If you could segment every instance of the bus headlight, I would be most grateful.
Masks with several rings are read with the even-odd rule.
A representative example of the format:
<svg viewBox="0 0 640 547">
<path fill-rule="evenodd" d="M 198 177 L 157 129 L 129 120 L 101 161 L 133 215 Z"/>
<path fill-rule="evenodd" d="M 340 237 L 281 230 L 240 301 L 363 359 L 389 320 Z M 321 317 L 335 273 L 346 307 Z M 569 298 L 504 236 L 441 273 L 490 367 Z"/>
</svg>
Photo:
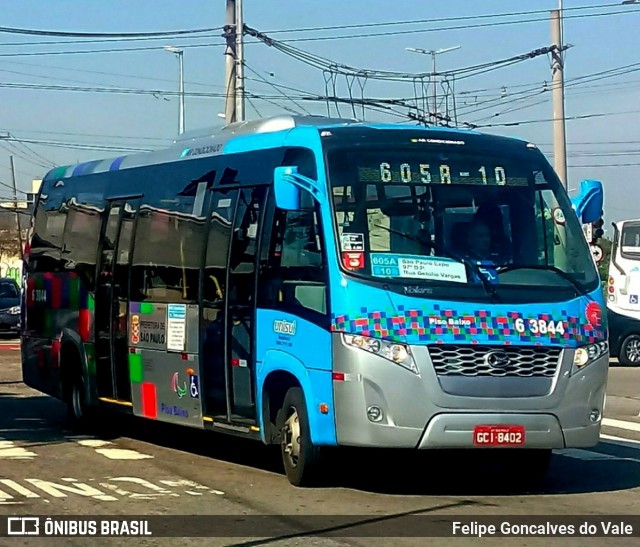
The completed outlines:
<svg viewBox="0 0 640 547">
<path fill-rule="evenodd" d="M 574 354 L 573 371 L 576 372 L 604 355 L 608 354 L 609 347 L 607 341 L 604 341 L 580 347 L 576 349 Z"/>
<path fill-rule="evenodd" d="M 343 343 L 348 346 L 357 348 L 380 356 L 409 370 L 415 374 L 419 374 L 418 370 L 409 347 L 407 345 L 359 335 L 342 334 Z"/>
</svg>

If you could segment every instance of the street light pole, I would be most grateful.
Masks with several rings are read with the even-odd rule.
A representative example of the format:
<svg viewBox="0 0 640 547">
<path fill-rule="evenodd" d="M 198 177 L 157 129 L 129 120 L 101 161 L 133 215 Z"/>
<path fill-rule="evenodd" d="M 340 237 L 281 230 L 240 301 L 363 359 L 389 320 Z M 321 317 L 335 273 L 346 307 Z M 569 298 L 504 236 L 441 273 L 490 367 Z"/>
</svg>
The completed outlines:
<svg viewBox="0 0 640 547">
<path fill-rule="evenodd" d="M 432 56 L 432 92 L 433 110 L 431 116 L 434 125 L 437 125 L 438 121 L 437 108 L 437 91 L 436 78 L 437 74 L 436 67 L 436 55 L 456 50 L 461 48 L 461 45 L 451 47 L 437 50 L 427 50 L 419 48 L 404 48 L 408 51 L 423 54 L 427 54 Z"/>
<path fill-rule="evenodd" d="M 183 54 L 183 50 L 172 46 L 165 46 L 164 49 L 177 55 L 179 62 L 179 134 L 184 133 L 185 117 L 185 107 L 184 102 L 185 98 L 184 93 L 184 77 Z"/>
</svg>

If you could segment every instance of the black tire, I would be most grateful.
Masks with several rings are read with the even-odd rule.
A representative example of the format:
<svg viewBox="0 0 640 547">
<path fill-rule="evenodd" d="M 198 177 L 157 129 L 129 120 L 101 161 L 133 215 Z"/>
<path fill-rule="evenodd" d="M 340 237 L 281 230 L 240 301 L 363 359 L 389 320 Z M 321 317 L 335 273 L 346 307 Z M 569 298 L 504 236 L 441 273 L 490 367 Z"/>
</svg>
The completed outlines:
<svg viewBox="0 0 640 547">
<path fill-rule="evenodd" d="M 91 408 L 86 403 L 86 395 L 83 375 L 79 372 L 74 372 L 68 380 L 68 384 L 66 387 L 66 402 L 68 423 L 72 429 L 85 432 L 90 429 L 94 424 L 94 413 Z"/>
<path fill-rule="evenodd" d="M 292 485 L 303 487 L 316 485 L 321 477 L 321 449 L 311 442 L 308 414 L 302 390 L 296 387 L 288 390 L 285 396 L 282 407 L 277 416 L 277 425 L 279 433 L 282 460 L 287 478 Z"/>
<path fill-rule="evenodd" d="M 627 366 L 640 366 L 640 335 L 636 334 L 629 334 L 623 341 L 620 348 L 618 359 L 621 364 Z"/>
</svg>

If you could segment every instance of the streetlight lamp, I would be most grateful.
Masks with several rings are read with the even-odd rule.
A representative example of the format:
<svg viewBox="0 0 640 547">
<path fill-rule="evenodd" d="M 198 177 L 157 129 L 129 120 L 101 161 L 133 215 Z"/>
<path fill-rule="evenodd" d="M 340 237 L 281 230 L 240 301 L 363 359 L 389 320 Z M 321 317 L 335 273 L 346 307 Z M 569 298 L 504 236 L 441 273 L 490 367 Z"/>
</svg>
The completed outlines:
<svg viewBox="0 0 640 547">
<path fill-rule="evenodd" d="M 178 58 L 179 62 L 179 99 L 180 103 L 179 110 L 179 134 L 184 133 L 184 81 L 183 54 L 183 50 L 179 48 L 172 46 L 165 46 L 164 49 L 169 52 L 176 54 Z"/>
<path fill-rule="evenodd" d="M 432 119 L 435 126 L 437 123 L 437 106 L 436 69 L 436 55 L 437 55 L 459 49 L 462 46 L 459 45 L 451 47 L 437 50 L 427 50 L 419 48 L 404 48 L 408 51 L 423 54 L 428 54 L 432 56 L 432 85 L 433 107 Z"/>
</svg>

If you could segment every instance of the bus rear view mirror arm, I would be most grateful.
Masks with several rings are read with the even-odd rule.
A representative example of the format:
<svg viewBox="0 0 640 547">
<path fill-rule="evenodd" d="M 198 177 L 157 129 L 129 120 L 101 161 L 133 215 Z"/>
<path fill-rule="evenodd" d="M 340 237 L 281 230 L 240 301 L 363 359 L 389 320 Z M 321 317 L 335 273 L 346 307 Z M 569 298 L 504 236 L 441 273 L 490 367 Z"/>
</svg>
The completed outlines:
<svg viewBox="0 0 640 547">
<path fill-rule="evenodd" d="M 296 166 L 281 166 L 274 169 L 274 183 L 276 202 L 277 207 L 287 210 L 301 210 L 301 190 L 308 191 L 317 201 L 321 194 L 317 181 L 300 174 Z"/>
<path fill-rule="evenodd" d="M 614 265 L 621 275 L 626 276 L 626 273 L 618 263 L 615 258 L 616 250 L 612 248 L 611 257 L 611 261 Z M 612 224 L 614 232 L 613 237 L 613 241 L 617 241 L 618 235 L 618 230 L 617 226 L 615 222 L 612 222 Z"/>
</svg>

